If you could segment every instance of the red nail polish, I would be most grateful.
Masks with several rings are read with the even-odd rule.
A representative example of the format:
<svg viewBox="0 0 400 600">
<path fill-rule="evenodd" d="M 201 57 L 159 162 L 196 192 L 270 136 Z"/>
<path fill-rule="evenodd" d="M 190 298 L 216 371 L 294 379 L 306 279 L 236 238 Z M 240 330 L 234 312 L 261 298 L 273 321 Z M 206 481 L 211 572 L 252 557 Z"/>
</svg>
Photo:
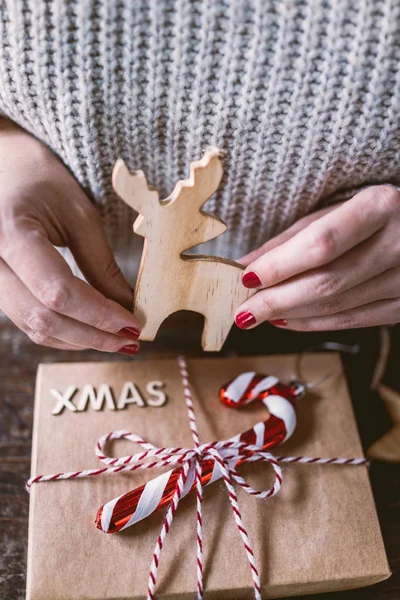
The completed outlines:
<svg viewBox="0 0 400 600">
<path fill-rule="evenodd" d="M 260 287 L 262 284 L 260 279 L 257 274 L 251 271 L 246 273 L 245 273 L 242 278 L 242 282 L 245 287 L 249 288 L 253 288 Z"/>
<path fill-rule="evenodd" d="M 140 335 L 140 331 L 137 329 L 133 327 L 124 327 L 117 332 L 117 336 L 118 335 L 122 336 L 128 339 L 136 341 Z"/>
<path fill-rule="evenodd" d="M 237 326 L 242 329 L 246 329 L 256 324 L 256 320 L 253 314 L 248 311 L 244 311 L 244 312 L 239 313 L 236 317 L 235 321 Z"/>
<path fill-rule="evenodd" d="M 138 354 L 139 350 L 139 346 L 137 345 L 131 344 L 121 347 L 118 351 L 118 352 L 123 354 L 130 355 L 134 355 Z"/>
<path fill-rule="evenodd" d="M 287 321 L 284 319 L 279 319 L 275 320 L 270 320 L 269 323 L 270 324 L 274 326 L 282 327 L 286 327 L 287 325 Z"/>
</svg>

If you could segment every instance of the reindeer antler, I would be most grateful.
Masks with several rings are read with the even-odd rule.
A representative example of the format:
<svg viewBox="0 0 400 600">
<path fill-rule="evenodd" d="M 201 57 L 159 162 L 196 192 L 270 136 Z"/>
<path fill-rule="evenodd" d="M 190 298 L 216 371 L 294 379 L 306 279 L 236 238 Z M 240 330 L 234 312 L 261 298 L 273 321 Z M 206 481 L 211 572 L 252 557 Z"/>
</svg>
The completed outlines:
<svg viewBox="0 0 400 600">
<path fill-rule="evenodd" d="M 114 189 L 124 202 L 130 206 L 139 213 L 143 214 L 150 211 L 153 206 L 159 204 L 159 195 L 156 189 L 148 186 L 145 174 L 141 171 L 137 171 L 133 174 L 130 173 L 123 160 L 120 157 L 116 162 L 113 171 L 112 180 Z"/>
<path fill-rule="evenodd" d="M 223 171 L 220 156 L 220 151 L 216 148 L 210 148 L 205 153 L 201 160 L 195 161 L 190 164 L 190 175 L 188 179 L 178 181 L 172 193 L 164 202 L 185 202 L 187 197 L 191 198 L 187 200 L 199 210 L 218 188 L 222 179 Z"/>
<path fill-rule="evenodd" d="M 190 164 L 190 175 L 188 179 L 178 181 L 172 193 L 165 201 L 176 216 L 180 215 L 181 222 L 186 231 L 185 240 L 186 244 L 182 251 L 189 249 L 197 245 L 215 238 L 223 233 L 227 228 L 224 222 L 214 215 L 200 209 L 218 188 L 223 174 L 219 150 L 215 148 L 209 148 L 201 159 Z"/>
</svg>

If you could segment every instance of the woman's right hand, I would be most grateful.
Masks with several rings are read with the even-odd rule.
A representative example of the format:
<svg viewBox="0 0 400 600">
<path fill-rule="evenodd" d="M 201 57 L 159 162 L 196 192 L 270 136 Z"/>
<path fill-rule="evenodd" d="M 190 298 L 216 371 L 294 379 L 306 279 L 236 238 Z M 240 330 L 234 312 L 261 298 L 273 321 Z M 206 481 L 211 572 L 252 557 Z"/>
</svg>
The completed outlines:
<svg viewBox="0 0 400 600">
<path fill-rule="evenodd" d="M 136 341 L 139 334 L 140 324 L 126 307 L 132 306 L 132 290 L 117 266 L 101 225 L 97 211 L 71 174 L 49 149 L 8 120 L 0 118 L 0 309 L 36 343 L 61 349 L 78 350 L 90 348 L 108 352 L 138 353 L 139 345 Z M 74 276 L 67 264 L 54 246 L 69 247 L 77 263 L 90 285 Z"/>
</svg>

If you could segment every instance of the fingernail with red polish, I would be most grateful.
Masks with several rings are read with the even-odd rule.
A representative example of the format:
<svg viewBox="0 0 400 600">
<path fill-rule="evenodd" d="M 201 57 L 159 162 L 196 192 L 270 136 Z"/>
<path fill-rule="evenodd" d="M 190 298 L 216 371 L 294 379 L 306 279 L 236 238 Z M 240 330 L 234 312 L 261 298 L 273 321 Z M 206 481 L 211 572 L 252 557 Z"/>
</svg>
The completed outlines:
<svg viewBox="0 0 400 600">
<path fill-rule="evenodd" d="M 253 314 L 248 311 L 245 311 L 240 313 L 236 316 L 235 321 L 237 326 L 242 329 L 246 329 L 256 324 L 256 320 Z"/>
<path fill-rule="evenodd" d="M 122 336 L 128 339 L 136 341 L 140 335 L 140 331 L 137 329 L 133 327 L 124 327 L 117 332 L 117 336 L 118 335 Z"/>
<path fill-rule="evenodd" d="M 250 288 L 254 288 L 259 287 L 262 285 L 260 279 L 257 274 L 251 271 L 246 273 L 245 273 L 242 278 L 242 282 L 245 287 Z"/>
<path fill-rule="evenodd" d="M 123 354 L 130 355 L 134 355 L 138 354 L 139 350 L 139 346 L 134 344 L 130 344 L 122 347 L 118 350 L 118 352 Z"/>
<path fill-rule="evenodd" d="M 269 323 L 270 324 L 274 326 L 282 327 L 286 327 L 287 325 L 287 321 L 284 319 L 279 319 L 275 320 L 270 320 Z"/>
</svg>

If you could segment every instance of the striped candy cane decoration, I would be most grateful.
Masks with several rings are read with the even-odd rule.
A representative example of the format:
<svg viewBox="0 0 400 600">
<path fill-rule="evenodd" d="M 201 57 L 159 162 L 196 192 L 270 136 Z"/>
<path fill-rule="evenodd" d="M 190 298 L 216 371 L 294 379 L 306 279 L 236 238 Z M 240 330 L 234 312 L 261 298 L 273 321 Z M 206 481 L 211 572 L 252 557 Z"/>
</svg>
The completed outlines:
<svg viewBox="0 0 400 600">
<path fill-rule="evenodd" d="M 247 450 L 242 457 L 244 445 L 254 446 L 257 451 L 265 451 L 283 442 L 291 436 L 296 426 L 295 402 L 305 389 L 297 383 L 286 387 L 275 377 L 266 377 L 252 372 L 243 374 L 221 389 L 220 399 L 229 406 L 241 406 L 260 399 L 269 411 L 269 416 L 265 421 L 259 422 L 246 432 L 237 435 L 222 443 L 217 442 L 196 447 L 198 453 L 203 457 L 198 464 L 201 470 L 201 486 L 208 485 L 223 477 L 219 463 L 208 452 L 213 448 L 219 450 L 222 458 L 234 469 L 241 465 L 255 451 Z M 97 527 L 105 533 L 114 533 L 123 530 L 137 523 L 156 511 L 165 508 L 171 501 L 181 470 L 176 468 L 159 476 L 145 484 L 110 501 L 99 509 L 96 519 Z M 181 498 L 195 491 L 198 485 L 196 479 L 195 472 L 191 470 L 182 489 Z M 193 420 L 193 406 L 189 405 L 189 418 L 192 426 Z M 187 377 L 183 376 L 184 386 L 186 397 L 188 386 Z"/>
</svg>

